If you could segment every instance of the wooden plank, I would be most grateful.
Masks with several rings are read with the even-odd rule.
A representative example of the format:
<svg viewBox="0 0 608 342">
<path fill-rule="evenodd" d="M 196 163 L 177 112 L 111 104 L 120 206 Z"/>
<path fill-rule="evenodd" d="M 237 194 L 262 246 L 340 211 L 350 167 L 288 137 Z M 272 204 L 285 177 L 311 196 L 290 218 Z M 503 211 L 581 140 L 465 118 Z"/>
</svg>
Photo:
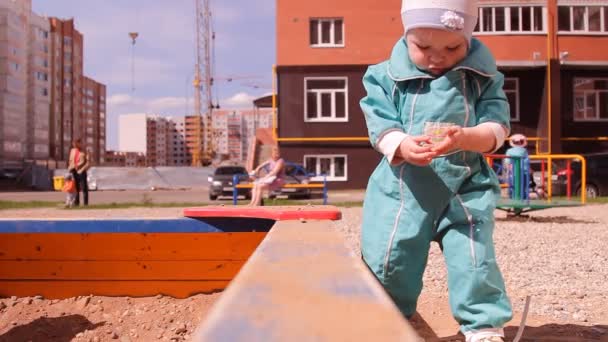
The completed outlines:
<svg viewBox="0 0 608 342">
<path fill-rule="evenodd" d="M 232 218 L 236 217 L 243 218 L 257 218 L 270 219 L 279 221 L 288 220 L 337 220 L 341 219 L 341 212 L 337 207 L 333 206 L 284 206 L 262 207 L 226 206 L 213 206 L 194 208 L 184 208 L 184 216 L 191 217 L 200 217 L 204 218 L 211 217 L 217 217 Z"/>
<path fill-rule="evenodd" d="M 324 188 L 324 184 L 313 183 L 305 184 L 298 184 L 290 183 L 282 186 L 282 188 Z M 245 188 L 253 188 L 253 184 L 249 183 L 247 184 L 237 184 L 236 187 L 240 189 Z"/>
<path fill-rule="evenodd" d="M 329 223 L 320 221 L 296 222 L 279 222 L 271 231 L 215 305 L 195 335 L 194 341 L 406 341 L 421 341 L 380 285 L 359 258 L 346 248 L 339 233 L 329 227 Z"/>
<path fill-rule="evenodd" d="M 160 294 L 171 296 L 177 298 L 186 298 L 193 295 L 201 293 L 211 293 L 221 291 L 228 285 L 229 281 L 50 281 L 0 281 L 0 297 L 6 297 L 15 296 L 22 297 L 40 295 L 48 299 L 63 299 L 78 296 L 84 296 L 92 294 L 102 296 L 118 296 L 141 297 L 153 296 Z"/>
<path fill-rule="evenodd" d="M 264 238 L 266 232 L 253 232 L 251 233 L 97 233 L 90 234 L 48 233 L 0 234 L 0 260 L 104 260 L 108 261 L 117 260 L 163 260 L 167 261 L 176 260 L 246 260 Z"/>
<path fill-rule="evenodd" d="M 212 261 L 203 260 L 191 261 L 75 261 L 56 260 L 58 261 L 0 261 L 0 280 L 128 280 L 224 280 L 229 281 L 233 279 L 244 263 L 244 260 L 238 261 L 216 260 Z"/>
<path fill-rule="evenodd" d="M 24 219 L 20 220 L 10 219 L 0 219 L 0 233 L 206 233 L 229 232 L 253 232 L 268 231 L 275 224 L 273 220 L 257 219 L 259 220 L 233 218 L 227 219 L 219 217 L 191 218 L 180 218 L 127 219 Z"/>
<path fill-rule="evenodd" d="M 287 184 L 282 187 L 284 188 L 324 188 L 324 185 L 322 184 Z"/>
</svg>

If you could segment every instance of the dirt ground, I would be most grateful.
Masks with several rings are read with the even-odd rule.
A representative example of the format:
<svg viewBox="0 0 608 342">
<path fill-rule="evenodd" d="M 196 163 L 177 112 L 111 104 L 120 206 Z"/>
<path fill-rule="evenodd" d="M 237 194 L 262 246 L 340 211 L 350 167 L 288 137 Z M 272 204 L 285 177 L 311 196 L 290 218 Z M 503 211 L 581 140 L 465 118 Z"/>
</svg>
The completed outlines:
<svg viewBox="0 0 608 342">
<path fill-rule="evenodd" d="M 524 219 L 512 220 L 499 213 L 495 236 L 497 253 L 516 315 L 505 330 L 509 341 L 515 336 L 520 320 L 525 296 L 532 295 L 532 303 L 522 341 L 608 341 L 608 263 L 608 253 L 604 246 L 608 238 L 608 205 L 581 208 L 548 210 Z M 0 341 L 187 341 L 222 293 L 196 295 L 182 300 L 163 296 L 141 298 L 88 296 L 58 300 L 49 300 L 39 297 L 17 298 L 0 298 Z M 457 335 L 458 327 L 449 310 L 445 276 L 440 252 L 435 246 L 431 251 L 425 279 L 425 288 L 419 302 L 418 314 L 411 323 L 427 341 L 463 341 L 462 335 Z M 0 218 L 92 217 L 173 217 L 182 215 L 179 208 L 136 208 L 116 210 L 88 210 L 36 209 L 0 211 Z M 344 219 L 335 224 L 335 228 L 345 234 L 345 243 L 358 252 L 358 243 L 361 208 L 343 209 Z"/>
</svg>

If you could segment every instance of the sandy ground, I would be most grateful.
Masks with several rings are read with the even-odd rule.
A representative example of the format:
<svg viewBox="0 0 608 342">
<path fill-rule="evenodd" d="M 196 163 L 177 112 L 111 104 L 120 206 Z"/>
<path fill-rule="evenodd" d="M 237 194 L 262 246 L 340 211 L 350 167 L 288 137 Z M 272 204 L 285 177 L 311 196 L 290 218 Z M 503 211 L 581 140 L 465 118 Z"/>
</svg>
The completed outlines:
<svg viewBox="0 0 608 342">
<path fill-rule="evenodd" d="M 506 328 L 508 340 L 515 335 L 526 295 L 533 297 L 523 341 L 608 341 L 608 254 L 605 245 L 608 240 L 608 205 L 590 205 L 582 208 L 552 209 L 534 213 L 528 218 L 508 219 L 499 211 L 495 236 L 497 255 L 516 314 L 514 319 Z M 221 293 L 206 295 L 202 294 L 185 299 L 176 299 L 162 296 L 142 298 L 82 296 L 63 300 L 47 300 L 43 298 L 0 298 L 0 341 L 180 341 L 188 339 Z M 419 314 L 412 323 L 428 341 L 461 341 L 457 326 L 449 311 L 445 269 L 440 249 L 433 245 L 425 277 L 425 287 L 419 302 Z M 180 217 L 182 208 L 135 208 L 117 210 L 85 210 L 37 209 L 0 211 L 0 218 L 92 217 Z M 357 253 L 362 208 L 343 208 L 343 220 L 335 223 L 334 228 L 344 234 L 346 244 Z"/>
</svg>

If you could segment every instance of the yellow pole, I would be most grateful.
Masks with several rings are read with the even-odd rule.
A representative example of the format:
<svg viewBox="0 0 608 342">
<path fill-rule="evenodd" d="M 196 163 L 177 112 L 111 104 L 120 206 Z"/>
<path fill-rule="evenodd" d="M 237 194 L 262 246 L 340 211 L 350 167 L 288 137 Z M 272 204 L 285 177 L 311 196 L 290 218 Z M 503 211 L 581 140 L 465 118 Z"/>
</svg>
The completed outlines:
<svg viewBox="0 0 608 342">
<path fill-rule="evenodd" d="M 272 135 L 274 140 L 278 142 L 277 125 L 277 110 L 276 105 L 277 107 L 276 98 L 277 94 L 276 83 L 276 76 L 277 78 L 276 69 L 276 65 L 273 65 L 272 68 Z"/>
<path fill-rule="evenodd" d="M 547 46 L 547 119 L 548 139 L 547 143 L 548 143 L 547 153 L 551 154 L 552 133 L 551 132 L 552 108 L 552 88 L 551 67 L 552 47 L 551 40 L 552 42 L 553 29 L 552 4 L 549 4 L 547 11 L 548 19 Z M 549 200 L 552 193 L 549 190 Z M 551 182 L 549 182 L 549 189 L 551 189 Z M 551 167 L 549 163 L 549 168 Z"/>
</svg>

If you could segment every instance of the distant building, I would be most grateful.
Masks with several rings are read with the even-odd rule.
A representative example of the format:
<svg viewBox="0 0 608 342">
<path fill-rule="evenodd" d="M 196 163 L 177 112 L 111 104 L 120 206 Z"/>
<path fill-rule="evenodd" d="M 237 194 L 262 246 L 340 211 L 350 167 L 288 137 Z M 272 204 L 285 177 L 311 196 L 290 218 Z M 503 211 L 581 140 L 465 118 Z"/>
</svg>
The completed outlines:
<svg viewBox="0 0 608 342">
<path fill-rule="evenodd" d="M 200 116 L 171 117 L 143 114 L 126 114 L 119 117 L 119 134 L 118 151 L 143 153 L 146 157 L 146 166 L 191 166 L 195 149 L 204 139 L 204 130 Z M 229 160 L 241 163 L 246 160 L 249 147 L 253 142 L 256 128 L 270 128 L 272 121 L 272 110 L 268 108 L 259 108 L 255 110 L 213 110 L 213 127 L 212 131 L 213 147 L 218 159 Z"/>
<path fill-rule="evenodd" d="M 100 164 L 104 162 L 103 158 L 105 157 L 106 141 L 106 86 L 97 82 L 94 80 L 84 76 L 82 90 L 82 112 L 81 116 L 83 120 L 83 124 L 84 128 L 81 136 L 86 148 L 90 151 L 92 161 L 96 164 Z"/>
<path fill-rule="evenodd" d="M 84 127 L 83 120 L 80 116 L 82 103 L 83 53 L 83 35 L 75 28 L 73 19 L 63 20 L 56 18 L 50 18 L 51 28 L 50 46 L 51 54 L 51 118 L 51 156 L 58 160 L 68 160 L 71 143 L 74 139 L 83 137 Z M 83 141 L 84 148 L 88 149 L 87 142 Z"/>
<path fill-rule="evenodd" d="M 252 145 L 256 128 L 270 128 L 272 124 L 272 109 L 268 108 L 258 108 L 253 110 L 250 109 L 218 110 L 213 111 L 213 123 L 214 145 L 217 152 L 227 156 L 231 160 L 241 162 L 247 160 L 248 147 Z"/>
<path fill-rule="evenodd" d="M 126 167 L 146 167 L 146 158 L 145 154 L 136 152 L 126 152 L 110 151 L 106 151 L 104 158 L 104 162 L 103 166 Z"/>
<path fill-rule="evenodd" d="M 49 23 L 47 19 L 39 16 L 32 12 L 31 1 L 1 1 L 0 6 L 0 37 L 4 37 L 0 51 L 0 167 L 15 168 L 20 168 L 24 159 L 47 159 L 49 155 L 49 93 L 50 89 L 49 72 Z"/>
<path fill-rule="evenodd" d="M 4 0 L 0 2 L 0 35 L 2 42 L 0 46 L 0 168 L 22 168 L 25 160 L 45 160 L 66 161 L 74 138 L 81 138 L 85 149 L 90 152 L 94 164 L 101 162 L 105 149 L 105 86 L 85 77 L 83 73 L 83 36 L 74 28 L 74 19 L 64 20 L 40 16 L 32 12 L 31 0 L 8 1 Z M 82 94 L 95 92 L 85 100 Z M 87 89 L 82 89 L 85 83 L 89 85 Z M 85 108 L 83 104 L 94 102 Z"/>
<path fill-rule="evenodd" d="M 127 114 L 123 115 L 120 115 L 118 119 L 118 151 L 124 151 L 145 153 L 147 148 L 147 119 L 148 115 L 144 114 Z"/>
<path fill-rule="evenodd" d="M 189 166 L 191 163 L 191 155 L 188 150 L 187 118 L 181 117 L 175 118 L 149 114 L 127 114 L 119 116 L 119 136 L 118 151 L 123 152 L 134 152 L 143 154 L 145 157 L 145 164 L 149 166 Z"/>
<path fill-rule="evenodd" d="M 188 149 L 186 143 L 186 122 L 185 117 L 176 117 L 170 118 L 169 122 L 170 126 L 169 130 L 168 157 L 168 165 L 175 166 L 191 166 L 191 156 L 188 152 Z"/>
</svg>

